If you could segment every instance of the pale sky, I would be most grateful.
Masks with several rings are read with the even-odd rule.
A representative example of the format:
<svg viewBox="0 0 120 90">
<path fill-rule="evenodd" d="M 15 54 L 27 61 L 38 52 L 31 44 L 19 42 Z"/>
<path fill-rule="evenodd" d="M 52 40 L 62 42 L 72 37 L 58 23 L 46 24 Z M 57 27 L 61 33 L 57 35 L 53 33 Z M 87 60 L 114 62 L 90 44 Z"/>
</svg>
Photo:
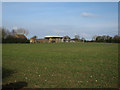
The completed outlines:
<svg viewBox="0 0 120 90">
<path fill-rule="evenodd" d="M 3 2 L 2 7 L 2 21 L 3 27 L 7 28 L 7 29 L 11 30 L 14 28 L 24 28 L 28 30 L 29 30 L 29 34 L 27 37 L 29 38 L 35 35 L 39 38 L 44 38 L 44 36 L 49 35 L 58 35 L 63 36 L 67 35 L 71 37 L 73 39 L 76 34 L 80 35 L 80 38 L 85 37 L 85 39 L 90 40 L 95 35 L 108 35 L 113 36 L 117 34 L 118 34 L 118 3 L 116 2 L 15 2 Z"/>
</svg>

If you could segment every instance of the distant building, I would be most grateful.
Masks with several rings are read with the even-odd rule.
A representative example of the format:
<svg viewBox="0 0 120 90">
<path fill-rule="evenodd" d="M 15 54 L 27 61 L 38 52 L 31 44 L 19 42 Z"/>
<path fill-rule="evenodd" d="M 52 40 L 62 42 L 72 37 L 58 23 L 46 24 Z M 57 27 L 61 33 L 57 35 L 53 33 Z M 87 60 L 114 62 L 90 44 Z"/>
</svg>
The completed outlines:
<svg viewBox="0 0 120 90">
<path fill-rule="evenodd" d="M 37 43 L 37 42 L 36 38 L 32 38 L 34 37 L 30 38 L 30 43 Z"/>
<path fill-rule="evenodd" d="M 14 38 L 16 38 L 27 39 L 27 37 L 23 34 L 16 34 L 15 36 L 14 34 Z"/>
<path fill-rule="evenodd" d="M 32 37 L 31 39 L 30 37 L 30 43 L 48 43 L 50 41 L 46 39 L 37 39 Z"/>
<path fill-rule="evenodd" d="M 46 39 L 36 39 L 37 41 L 37 43 L 48 43 L 50 41 Z"/>
<path fill-rule="evenodd" d="M 45 40 L 46 38 L 49 42 L 50 43 L 56 43 L 63 42 L 63 36 L 45 36 Z"/>
<path fill-rule="evenodd" d="M 53 36 L 45 36 L 44 39 L 39 39 L 33 38 L 35 37 L 30 38 L 30 43 L 54 43 L 67 42 L 75 42 L 75 41 L 70 39 L 70 37 L 66 36 L 62 37 L 64 36 L 57 36 L 51 35 Z"/>
<path fill-rule="evenodd" d="M 63 39 L 64 42 L 70 42 L 71 40 L 69 36 L 64 36 Z"/>
</svg>

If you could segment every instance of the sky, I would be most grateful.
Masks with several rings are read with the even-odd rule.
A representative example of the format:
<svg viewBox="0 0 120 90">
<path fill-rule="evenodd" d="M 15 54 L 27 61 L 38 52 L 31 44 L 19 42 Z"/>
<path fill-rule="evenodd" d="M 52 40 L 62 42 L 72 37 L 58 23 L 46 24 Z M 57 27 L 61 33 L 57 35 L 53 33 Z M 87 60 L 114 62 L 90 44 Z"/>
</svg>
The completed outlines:
<svg viewBox="0 0 120 90">
<path fill-rule="evenodd" d="M 94 35 L 108 35 L 113 36 L 118 34 L 118 3 L 116 2 L 3 2 L 2 5 L 2 26 L 10 30 L 19 28 L 23 28 L 30 31 L 27 37 L 29 38 L 36 35 L 39 38 L 44 38 L 44 36 L 49 35 L 54 35 L 65 36 L 67 35 L 71 37 L 72 38 L 74 38 L 75 35 L 79 35 L 81 39 L 83 37 L 87 40 L 91 40 Z"/>
</svg>

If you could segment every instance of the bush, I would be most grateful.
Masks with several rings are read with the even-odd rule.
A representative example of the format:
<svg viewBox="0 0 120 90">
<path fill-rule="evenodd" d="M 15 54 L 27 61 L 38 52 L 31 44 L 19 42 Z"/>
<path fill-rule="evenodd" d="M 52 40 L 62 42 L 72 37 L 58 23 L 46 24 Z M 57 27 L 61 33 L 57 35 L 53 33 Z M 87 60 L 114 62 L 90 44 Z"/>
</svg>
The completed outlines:
<svg viewBox="0 0 120 90">
<path fill-rule="evenodd" d="M 18 38 L 13 38 L 12 36 L 10 37 L 5 38 L 7 39 L 2 39 L 2 43 L 29 43 L 30 41 L 26 39 Z"/>
</svg>

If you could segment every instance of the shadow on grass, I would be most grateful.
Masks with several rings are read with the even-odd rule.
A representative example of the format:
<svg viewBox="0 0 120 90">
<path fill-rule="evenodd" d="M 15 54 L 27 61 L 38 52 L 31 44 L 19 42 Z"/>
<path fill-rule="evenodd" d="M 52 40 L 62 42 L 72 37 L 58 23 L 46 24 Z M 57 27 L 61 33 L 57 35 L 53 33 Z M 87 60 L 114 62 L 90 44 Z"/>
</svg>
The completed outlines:
<svg viewBox="0 0 120 90">
<path fill-rule="evenodd" d="M 10 76 L 14 73 L 16 72 L 14 71 L 9 69 L 3 68 L 2 69 L 2 79 L 6 78 Z"/>
<path fill-rule="evenodd" d="M 17 82 L 6 84 L 2 84 L 2 90 L 13 90 L 16 89 L 14 90 L 18 89 L 16 90 L 23 88 L 23 87 L 27 87 L 28 83 L 24 82 L 25 81 L 19 81 L 21 82 Z M 2 70 L 2 79 L 9 78 L 11 76 L 13 75 L 11 74 L 17 73 L 13 70 L 9 69 L 7 69 L 3 67 Z"/>
<path fill-rule="evenodd" d="M 27 87 L 28 84 L 26 82 L 22 81 L 18 82 L 8 84 L 2 85 L 2 90 L 14 90 L 23 89 L 21 88 Z"/>
</svg>

